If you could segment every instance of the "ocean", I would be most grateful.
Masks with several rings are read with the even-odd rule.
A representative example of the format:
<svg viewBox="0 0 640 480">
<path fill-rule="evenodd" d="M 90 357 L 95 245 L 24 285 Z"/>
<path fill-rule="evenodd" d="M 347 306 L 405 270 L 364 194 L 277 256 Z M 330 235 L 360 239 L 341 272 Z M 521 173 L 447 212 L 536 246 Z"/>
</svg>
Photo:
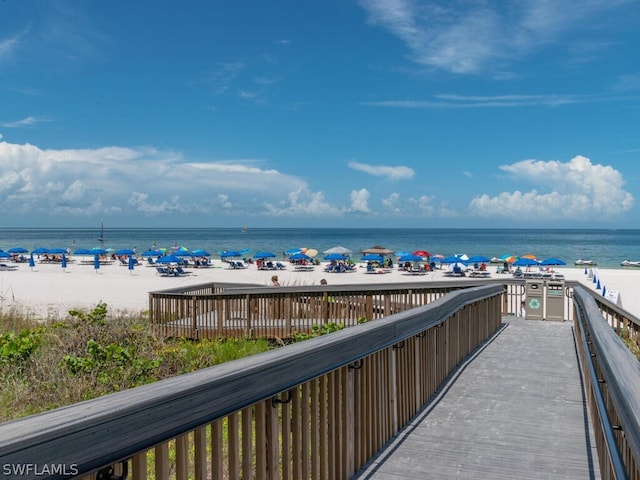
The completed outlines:
<svg viewBox="0 0 640 480">
<path fill-rule="evenodd" d="M 247 228 L 171 228 L 155 229 L 105 228 L 103 242 L 99 242 L 100 229 L 76 228 L 1 228 L 0 233 L 0 249 L 6 250 L 13 247 L 23 247 L 30 251 L 36 248 L 67 248 L 72 252 L 77 249 L 100 246 L 113 249 L 134 248 L 140 253 L 150 248 L 184 246 L 190 249 L 203 249 L 209 251 L 215 259 L 219 251 L 247 249 L 253 251 L 269 251 L 281 258 L 286 250 L 304 247 L 318 249 L 320 259 L 324 250 L 340 245 L 353 251 L 356 260 L 361 250 L 379 245 L 397 251 L 426 250 L 432 254 L 452 255 L 456 254 L 483 255 L 490 258 L 509 254 L 519 256 L 533 254 L 539 259 L 557 257 L 572 266 L 577 259 L 591 259 L 601 268 L 634 268 L 619 266 L 622 260 L 640 260 L 640 230 L 564 229 L 506 229 L 352 228 Z"/>
</svg>

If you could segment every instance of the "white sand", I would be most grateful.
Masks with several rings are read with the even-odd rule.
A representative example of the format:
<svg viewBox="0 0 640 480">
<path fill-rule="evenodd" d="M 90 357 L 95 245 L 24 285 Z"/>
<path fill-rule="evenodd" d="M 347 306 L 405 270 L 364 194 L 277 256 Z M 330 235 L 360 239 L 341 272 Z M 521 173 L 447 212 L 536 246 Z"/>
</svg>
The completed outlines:
<svg viewBox="0 0 640 480">
<path fill-rule="evenodd" d="M 38 264 L 32 269 L 26 264 L 20 264 L 16 271 L 0 271 L 0 311 L 5 312 L 14 306 L 40 317 L 56 318 L 64 317 L 69 310 L 74 308 L 91 309 L 101 301 L 107 303 L 109 310 L 137 312 L 148 309 L 148 292 L 180 286 L 212 282 L 227 282 L 266 285 L 271 285 L 271 275 L 278 275 L 281 285 L 318 285 L 323 277 L 331 285 L 369 283 L 427 282 L 442 279 L 443 271 L 430 272 L 422 277 L 404 274 L 396 269 L 392 273 L 380 274 L 367 274 L 362 266 L 352 273 L 324 273 L 324 263 L 311 272 L 296 272 L 287 265 L 287 269 L 279 271 L 259 271 L 254 264 L 243 270 L 228 269 L 225 263 L 214 260 L 214 268 L 202 269 L 187 269 L 193 274 L 182 277 L 160 277 L 154 267 L 140 266 L 131 271 L 125 266 L 117 264 L 106 265 L 96 271 L 92 265 L 70 263 L 64 271 L 59 264 Z M 640 268 L 632 269 L 606 269 L 593 271 L 600 283 L 609 293 L 619 291 L 621 306 L 634 315 L 640 317 L 640 297 L 635 286 L 640 285 Z M 587 288 L 595 289 L 597 285 L 584 272 L 584 268 L 559 267 L 555 270 L 564 274 L 566 279 L 582 281 Z M 488 268 L 496 278 L 494 265 Z"/>
</svg>

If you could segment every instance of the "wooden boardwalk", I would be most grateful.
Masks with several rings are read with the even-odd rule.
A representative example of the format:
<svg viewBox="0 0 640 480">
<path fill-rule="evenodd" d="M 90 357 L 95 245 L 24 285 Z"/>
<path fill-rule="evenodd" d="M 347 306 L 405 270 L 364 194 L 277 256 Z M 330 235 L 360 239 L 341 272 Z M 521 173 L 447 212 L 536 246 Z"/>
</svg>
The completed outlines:
<svg viewBox="0 0 640 480">
<path fill-rule="evenodd" d="M 543 322 L 510 316 L 505 319 L 505 326 L 496 336 L 455 371 L 431 403 L 376 457 L 357 474 L 356 479 L 394 480 L 409 479 L 578 479 L 600 479 L 597 455 L 574 343 L 573 326 L 571 322 Z"/>
</svg>

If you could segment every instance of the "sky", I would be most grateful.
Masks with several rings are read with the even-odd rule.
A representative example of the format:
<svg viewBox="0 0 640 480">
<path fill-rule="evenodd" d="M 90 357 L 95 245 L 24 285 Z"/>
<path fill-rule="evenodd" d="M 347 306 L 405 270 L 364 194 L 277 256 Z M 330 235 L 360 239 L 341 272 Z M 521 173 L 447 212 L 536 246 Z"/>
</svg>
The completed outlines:
<svg viewBox="0 0 640 480">
<path fill-rule="evenodd" d="M 96 0 L 0 0 L 0 227 L 132 227 L 390 227 L 639 228 L 640 170 L 640 3 L 636 0 L 310 0 L 238 1 Z"/>
</svg>

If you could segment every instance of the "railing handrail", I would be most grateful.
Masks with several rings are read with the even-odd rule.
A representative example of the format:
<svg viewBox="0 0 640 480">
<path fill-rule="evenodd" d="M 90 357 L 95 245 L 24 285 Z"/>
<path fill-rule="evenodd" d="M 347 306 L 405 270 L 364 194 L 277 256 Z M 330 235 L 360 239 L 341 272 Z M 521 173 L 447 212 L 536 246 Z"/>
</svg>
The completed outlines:
<svg viewBox="0 0 640 480">
<path fill-rule="evenodd" d="M 596 382 L 605 381 L 617 414 L 624 428 L 624 435 L 636 463 L 640 462 L 640 363 L 612 328 L 603 319 L 595 300 L 591 294 L 579 287 L 574 289 L 574 299 L 582 309 L 584 313 L 584 318 L 589 334 L 590 349 L 595 352 L 603 379 L 596 379 Z"/>
<path fill-rule="evenodd" d="M 503 285 L 488 285 L 456 291 L 425 306 L 283 348 L 230 362 L 188 374 L 36 415 L 0 424 L 0 464 L 33 463 L 34 457 L 41 463 L 51 465 L 77 465 L 81 472 L 87 472 L 129 457 L 138 452 L 261 400 L 269 398 L 294 386 L 332 370 L 349 364 L 373 352 L 388 347 L 442 322 L 466 305 L 502 294 Z"/>
</svg>

